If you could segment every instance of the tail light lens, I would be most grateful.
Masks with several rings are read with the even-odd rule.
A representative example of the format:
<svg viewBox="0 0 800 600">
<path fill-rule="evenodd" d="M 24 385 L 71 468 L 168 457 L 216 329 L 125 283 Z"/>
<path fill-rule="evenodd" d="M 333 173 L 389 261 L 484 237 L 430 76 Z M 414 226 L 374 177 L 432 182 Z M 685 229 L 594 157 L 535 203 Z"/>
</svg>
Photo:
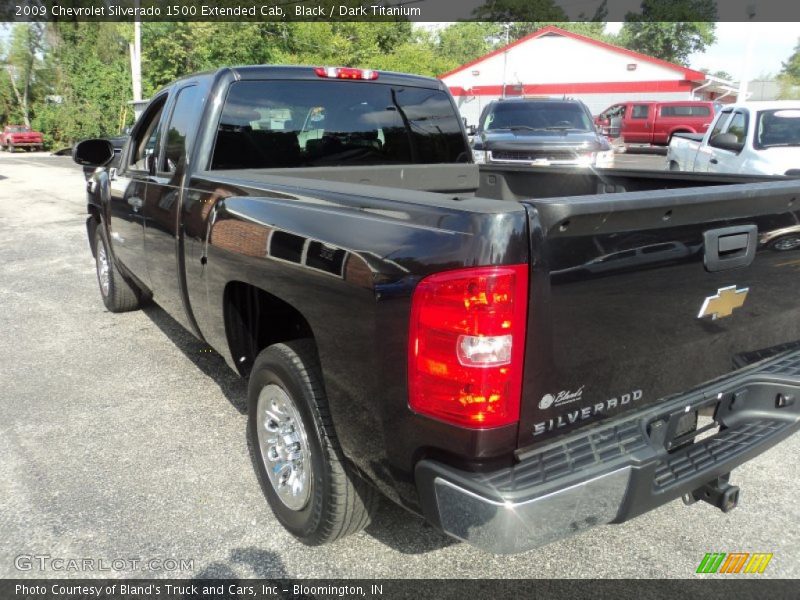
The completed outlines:
<svg viewBox="0 0 800 600">
<path fill-rule="evenodd" d="M 409 404 L 412 410 L 453 424 L 475 428 L 488 428 L 516 423 L 519 419 L 527 310 L 528 265 L 470 268 L 432 275 L 424 279 L 416 286 L 412 301 L 409 346 Z"/>
<path fill-rule="evenodd" d="M 316 67 L 314 70 L 317 76 L 327 78 L 357 80 L 376 80 L 379 75 L 378 71 L 344 67 Z"/>
</svg>

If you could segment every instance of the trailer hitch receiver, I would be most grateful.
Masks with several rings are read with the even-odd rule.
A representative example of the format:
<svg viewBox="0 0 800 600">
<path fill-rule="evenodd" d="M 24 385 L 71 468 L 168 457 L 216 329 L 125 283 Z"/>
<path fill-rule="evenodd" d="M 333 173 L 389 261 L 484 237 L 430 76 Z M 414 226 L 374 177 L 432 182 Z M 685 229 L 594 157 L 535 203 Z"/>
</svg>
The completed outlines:
<svg viewBox="0 0 800 600">
<path fill-rule="evenodd" d="M 690 493 L 683 496 L 684 503 L 688 505 L 693 504 L 699 500 L 706 502 L 718 508 L 725 513 L 729 512 L 738 506 L 740 491 L 740 487 L 729 484 L 729 473 L 711 481 Z"/>
</svg>

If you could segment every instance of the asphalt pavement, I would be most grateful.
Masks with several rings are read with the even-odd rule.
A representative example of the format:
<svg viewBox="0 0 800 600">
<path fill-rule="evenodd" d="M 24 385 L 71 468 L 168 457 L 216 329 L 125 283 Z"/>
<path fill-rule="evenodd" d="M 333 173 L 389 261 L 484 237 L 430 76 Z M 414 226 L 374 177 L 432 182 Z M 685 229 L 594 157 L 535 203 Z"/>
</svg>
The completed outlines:
<svg viewBox="0 0 800 600">
<path fill-rule="evenodd" d="M 735 471 L 731 480 L 743 489 L 740 507 L 727 515 L 702 503 L 687 508 L 678 500 L 623 525 L 604 526 L 519 556 L 492 556 L 447 537 L 386 500 L 368 530 L 326 547 L 307 547 L 294 540 L 277 523 L 263 499 L 250 463 L 245 434 L 245 384 L 214 354 L 156 306 L 119 316 L 104 310 L 85 233 L 85 188 L 81 171 L 65 158 L 36 154 L 0 155 L 0 482 L 0 577 L 115 577 L 470 578 L 557 578 L 697 577 L 695 570 L 707 552 L 770 552 L 775 555 L 762 577 L 800 577 L 799 435 L 792 438 Z M 91 559 L 95 571 L 58 570 L 57 558 Z M 97 570 L 115 560 L 119 569 Z"/>
</svg>

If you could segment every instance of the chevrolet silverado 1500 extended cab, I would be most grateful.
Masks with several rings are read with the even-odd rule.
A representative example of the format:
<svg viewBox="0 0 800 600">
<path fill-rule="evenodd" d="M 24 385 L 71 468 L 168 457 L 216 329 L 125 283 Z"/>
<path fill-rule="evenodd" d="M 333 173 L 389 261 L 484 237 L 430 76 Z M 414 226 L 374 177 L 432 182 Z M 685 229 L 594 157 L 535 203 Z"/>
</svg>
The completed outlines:
<svg viewBox="0 0 800 600">
<path fill-rule="evenodd" d="M 444 83 L 423 77 L 354 69 L 258 66 L 223 69 L 182 79 L 157 94 L 135 125 L 116 168 L 97 169 L 88 185 L 88 229 L 102 300 L 111 312 L 132 310 L 150 297 L 248 379 L 248 435 L 261 488 L 278 520 L 305 544 L 329 542 L 365 527 L 381 493 L 450 534 L 494 553 L 519 552 L 599 524 L 625 521 L 673 499 L 702 500 L 727 511 L 737 504 L 738 489 L 729 482 L 730 471 L 788 436 L 800 427 L 800 306 L 796 262 L 757 243 L 761 234 L 800 224 L 800 183 L 794 180 L 631 171 L 473 164 L 464 126 Z M 89 140 L 75 146 L 74 159 L 81 165 L 107 166 L 115 154 L 108 140 Z"/>
<path fill-rule="evenodd" d="M 608 167 L 613 164 L 614 154 L 611 143 L 597 132 L 588 109 L 581 101 L 573 99 L 531 98 L 512 98 L 493 101 L 484 108 L 472 142 L 474 161 L 479 164 L 489 164 L 493 163 L 537 166 L 564 165 Z"/>
<path fill-rule="evenodd" d="M 800 101 L 773 101 L 769 102 L 750 102 L 728 106 L 718 114 L 713 124 L 704 135 L 676 134 L 669 144 L 667 155 L 668 166 L 671 170 L 766 175 L 800 175 Z"/>
</svg>

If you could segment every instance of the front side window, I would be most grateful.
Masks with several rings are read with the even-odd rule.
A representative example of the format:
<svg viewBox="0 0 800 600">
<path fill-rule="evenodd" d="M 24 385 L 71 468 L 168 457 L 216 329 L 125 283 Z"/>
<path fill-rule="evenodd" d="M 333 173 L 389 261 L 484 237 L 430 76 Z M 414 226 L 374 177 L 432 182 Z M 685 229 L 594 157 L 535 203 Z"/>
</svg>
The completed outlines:
<svg viewBox="0 0 800 600">
<path fill-rule="evenodd" d="M 210 169 L 286 168 L 324 166 L 452 163 L 468 161 L 471 156 L 462 132 L 461 123 L 448 95 L 440 90 L 369 82 L 333 81 L 245 81 L 232 84 L 221 115 Z"/>
<path fill-rule="evenodd" d="M 132 170 L 144 171 L 148 170 L 147 160 L 149 156 L 155 154 L 160 130 L 159 124 L 161 116 L 166 100 L 166 95 L 153 102 L 143 117 L 143 119 L 132 141 L 132 150 L 130 158 L 129 165 Z"/>
<path fill-rule="evenodd" d="M 723 131 L 726 124 L 732 111 L 730 110 L 726 110 L 721 113 L 714 126 L 709 136 L 709 140 L 713 139 L 717 135 Z"/>
<path fill-rule="evenodd" d="M 730 122 L 726 132 L 727 133 L 735 135 L 739 143 L 744 143 L 746 138 L 748 129 L 747 116 L 745 113 L 737 111 L 734 114 Z"/>
<path fill-rule="evenodd" d="M 165 150 L 162 164 L 159 170 L 163 172 L 174 172 L 187 151 L 187 137 L 191 130 L 198 109 L 197 104 L 200 99 L 198 89 L 195 85 L 180 90 L 167 129 Z"/>
<path fill-rule="evenodd" d="M 649 112 L 649 105 L 634 105 L 632 111 L 631 118 L 636 119 L 647 119 Z"/>
<path fill-rule="evenodd" d="M 508 129 L 559 130 L 592 131 L 593 127 L 591 120 L 581 104 L 573 102 L 545 101 L 539 102 L 497 102 L 486 116 L 482 124 L 482 128 L 487 131 Z"/>
</svg>

